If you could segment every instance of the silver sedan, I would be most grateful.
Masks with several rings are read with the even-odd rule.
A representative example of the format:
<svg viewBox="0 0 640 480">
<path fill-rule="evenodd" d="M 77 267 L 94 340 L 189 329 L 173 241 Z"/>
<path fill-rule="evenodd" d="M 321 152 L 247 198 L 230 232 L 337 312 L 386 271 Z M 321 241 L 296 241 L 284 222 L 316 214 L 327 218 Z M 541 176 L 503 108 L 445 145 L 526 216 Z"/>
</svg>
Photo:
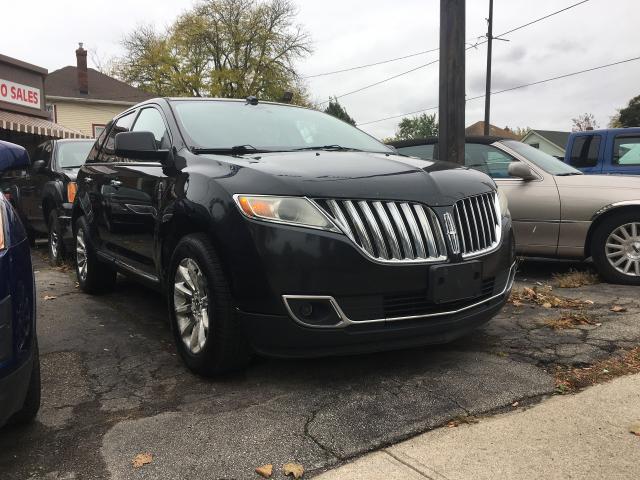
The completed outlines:
<svg viewBox="0 0 640 480">
<path fill-rule="evenodd" d="M 489 137 L 470 137 L 466 139 L 465 160 L 466 166 L 488 173 L 506 194 L 513 220 L 517 251 L 520 255 L 578 259 L 592 258 L 600 275 L 606 280 L 613 283 L 640 284 L 640 178 L 631 176 L 595 175 L 584 175 L 576 169 L 537 149 L 518 141 Z M 437 156 L 437 138 L 392 143 L 400 153 L 430 160 Z"/>
</svg>

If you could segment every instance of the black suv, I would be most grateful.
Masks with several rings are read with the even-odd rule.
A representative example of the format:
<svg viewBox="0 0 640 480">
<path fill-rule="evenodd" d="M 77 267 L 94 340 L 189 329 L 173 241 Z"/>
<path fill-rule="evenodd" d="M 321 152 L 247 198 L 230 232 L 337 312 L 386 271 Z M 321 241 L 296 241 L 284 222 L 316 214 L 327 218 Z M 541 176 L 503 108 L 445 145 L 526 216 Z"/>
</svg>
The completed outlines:
<svg viewBox="0 0 640 480">
<path fill-rule="evenodd" d="M 210 99 L 156 99 L 137 105 L 114 119 L 96 142 L 78 176 L 78 192 L 73 212 L 78 282 L 84 291 L 94 293 L 113 287 L 118 271 L 167 292 L 173 335 L 182 358 L 193 371 L 209 375 L 245 365 L 252 352 L 287 357 L 317 356 L 391 349 L 451 341 L 489 320 L 505 304 L 515 273 L 511 222 L 505 200 L 488 175 L 450 163 L 429 161 L 403 156 L 361 131 L 333 117 L 314 110 L 250 99 L 246 101 Z"/>
<path fill-rule="evenodd" d="M 49 254 L 52 264 L 57 265 L 61 263 L 66 253 L 73 244 L 73 237 L 71 227 L 71 213 L 76 191 L 75 181 L 78 170 L 85 160 L 94 142 L 93 140 L 49 140 L 39 145 L 32 156 L 33 161 L 30 168 L 9 171 L 2 179 L 0 188 L 13 204 L 24 224 L 32 244 L 37 236 L 49 236 Z"/>
</svg>

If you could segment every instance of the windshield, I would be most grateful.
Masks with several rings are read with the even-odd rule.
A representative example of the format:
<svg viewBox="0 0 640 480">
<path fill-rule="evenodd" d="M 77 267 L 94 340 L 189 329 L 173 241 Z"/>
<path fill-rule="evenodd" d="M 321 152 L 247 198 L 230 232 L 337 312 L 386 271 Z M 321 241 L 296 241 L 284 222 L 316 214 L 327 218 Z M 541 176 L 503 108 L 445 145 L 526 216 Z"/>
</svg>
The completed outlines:
<svg viewBox="0 0 640 480">
<path fill-rule="evenodd" d="M 503 140 L 502 143 L 521 155 L 549 174 L 554 175 L 566 175 L 581 174 L 581 172 L 554 157 L 535 148 L 527 144 L 513 140 Z"/>
<path fill-rule="evenodd" d="M 66 168 L 79 167 L 83 165 L 94 142 L 92 141 L 73 141 L 71 142 L 62 142 L 58 144 L 57 159 L 58 166 L 61 168 Z"/>
<path fill-rule="evenodd" d="M 282 151 L 329 146 L 375 152 L 391 153 L 390 149 L 367 134 L 336 118 L 318 111 L 290 106 L 269 104 L 252 105 L 233 101 L 200 101 L 178 100 L 171 102 L 183 132 L 190 138 L 192 147 L 204 149 L 228 149 L 239 146 L 246 146 L 248 151 L 252 149 Z"/>
</svg>

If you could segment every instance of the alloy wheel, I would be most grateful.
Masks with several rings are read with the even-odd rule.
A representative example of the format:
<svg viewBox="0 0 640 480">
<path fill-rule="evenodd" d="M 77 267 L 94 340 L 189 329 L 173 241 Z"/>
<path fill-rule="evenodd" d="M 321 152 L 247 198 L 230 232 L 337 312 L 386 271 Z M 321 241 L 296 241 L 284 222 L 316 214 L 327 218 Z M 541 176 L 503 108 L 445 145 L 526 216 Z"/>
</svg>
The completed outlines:
<svg viewBox="0 0 640 480">
<path fill-rule="evenodd" d="M 640 276 L 640 222 L 632 222 L 617 227 L 608 237 L 605 244 L 605 252 L 607 259 L 613 268 L 624 275 L 635 276 Z"/>
<path fill-rule="evenodd" d="M 209 332 L 208 288 L 206 278 L 197 262 L 191 258 L 183 258 L 179 264 L 175 274 L 173 295 L 175 312 L 180 336 L 184 344 L 192 354 L 198 354 L 205 346 Z"/>
<path fill-rule="evenodd" d="M 87 255 L 86 244 L 84 234 L 84 230 L 81 228 L 79 228 L 76 237 L 76 259 L 78 274 L 81 280 L 85 281 L 87 277 L 88 266 L 87 259 Z"/>
<path fill-rule="evenodd" d="M 51 255 L 53 259 L 58 259 L 59 239 L 57 232 L 53 228 L 50 232 L 49 241 Z"/>
</svg>

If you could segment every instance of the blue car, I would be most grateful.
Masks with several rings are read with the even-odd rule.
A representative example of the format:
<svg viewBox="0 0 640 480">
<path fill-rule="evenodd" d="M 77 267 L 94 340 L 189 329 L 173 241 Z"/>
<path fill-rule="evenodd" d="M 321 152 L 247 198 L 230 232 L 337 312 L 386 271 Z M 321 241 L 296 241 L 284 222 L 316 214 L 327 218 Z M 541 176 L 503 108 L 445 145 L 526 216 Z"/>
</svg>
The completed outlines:
<svg viewBox="0 0 640 480">
<path fill-rule="evenodd" d="M 36 316 L 35 289 L 29 244 L 24 228 L 15 211 L 5 195 L 0 192 L 0 426 L 9 423 L 15 424 L 28 422 L 36 416 L 40 405 L 40 370 L 36 332 Z M 30 165 L 29 156 L 23 147 L 11 143 L 0 141 L 0 176 L 11 171 L 24 169 Z"/>
<path fill-rule="evenodd" d="M 640 175 L 640 126 L 630 128 L 617 128 L 574 132 L 569 136 L 564 161 L 586 174 Z"/>
</svg>

